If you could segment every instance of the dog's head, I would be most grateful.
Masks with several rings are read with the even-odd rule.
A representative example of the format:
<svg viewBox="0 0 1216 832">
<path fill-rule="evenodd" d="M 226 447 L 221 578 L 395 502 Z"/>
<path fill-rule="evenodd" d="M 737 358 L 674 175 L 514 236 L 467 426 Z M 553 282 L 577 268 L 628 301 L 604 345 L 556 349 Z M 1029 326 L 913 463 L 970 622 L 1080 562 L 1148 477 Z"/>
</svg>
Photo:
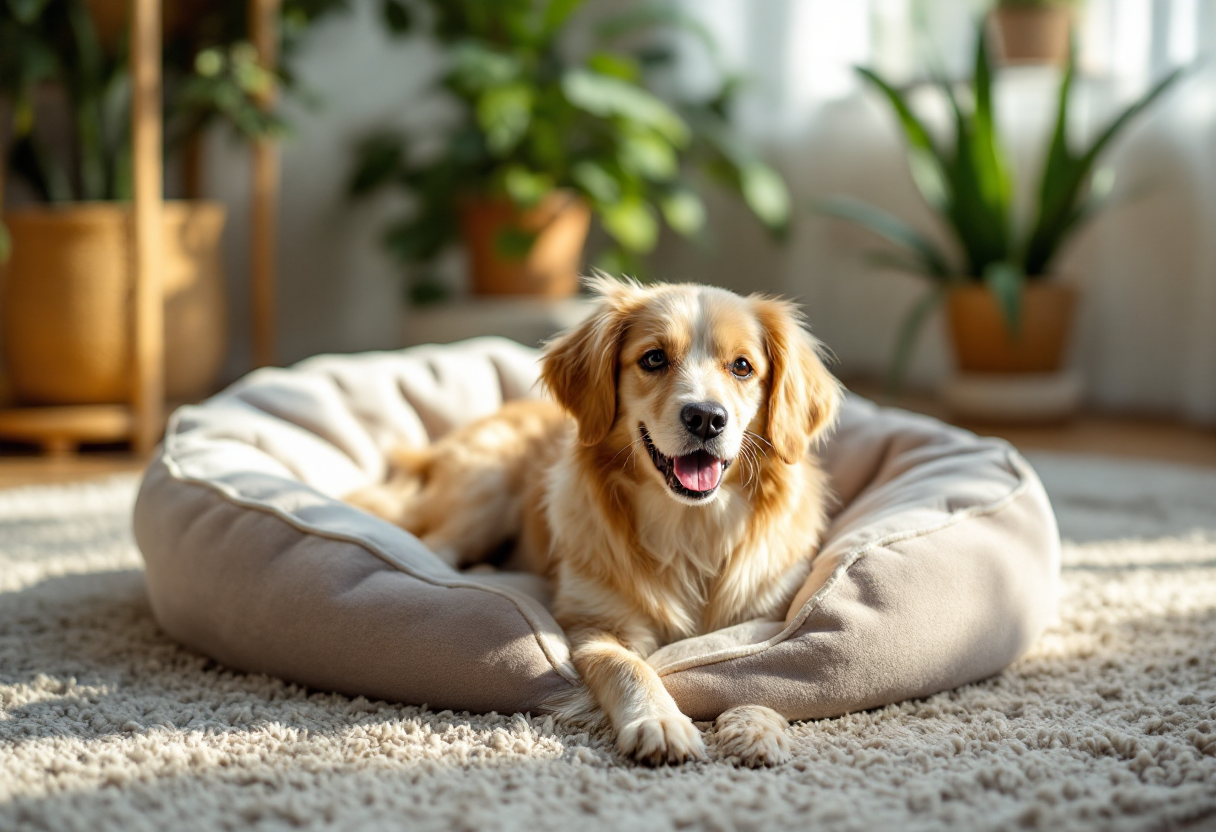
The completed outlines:
<svg viewBox="0 0 1216 832">
<path fill-rule="evenodd" d="M 546 351 L 542 374 L 544 384 L 577 421 L 579 440 L 585 445 L 638 443 L 654 464 L 645 467 L 666 486 L 667 493 L 682 504 L 703 505 L 713 501 L 733 464 L 743 454 L 756 461 L 775 456 L 788 465 L 802 460 L 811 442 L 833 421 L 841 388 L 821 362 L 818 344 L 805 329 L 796 307 L 785 301 L 755 296 L 745 298 L 725 290 L 688 284 L 646 286 L 597 276 L 590 285 L 600 298 L 599 307 L 588 320 L 556 339 Z"/>
</svg>

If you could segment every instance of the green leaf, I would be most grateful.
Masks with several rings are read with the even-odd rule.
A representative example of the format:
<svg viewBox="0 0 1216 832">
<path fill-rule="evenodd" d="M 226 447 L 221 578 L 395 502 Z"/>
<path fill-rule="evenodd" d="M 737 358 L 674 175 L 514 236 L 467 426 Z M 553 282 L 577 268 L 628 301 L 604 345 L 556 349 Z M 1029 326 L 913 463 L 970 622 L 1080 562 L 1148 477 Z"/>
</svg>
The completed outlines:
<svg viewBox="0 0 1216 832">
<path fill-rule="evenodd" d="M 600 206 L 601 217 L 604 228 L 614 239 L 627 249 L 634 252 L 645 253 L 653 249 L 657 241 L 659 227 L 652 208 L 637 195 L 629 195 L 614 203 Z"/>
<path fill-rule="evenodd" d="M 651 276 L 642 259 L 632 252 L 620 246 L 611 246 L 604 249 L 596 256 L 593 266 L 594 270 L 604 272 L 610 275 L 617 275 L 628 276 L 646 282 L 651 281 Z"/>
<path fill-rule="evenodd" d="M 195 73 L 204 78 L 213 78 L 219 75 L 225 68 L 227 61 L 224 52 L 217 48 L 208 48 L 200 51 L 195 59 Z"/>
<path fill-rule="evenodd" d="M 77 160 L 81 197 L 87 200 L 101 200 L 107 198 L 107 155 L 104 143 L 104 117 L 101 110 L 102 88 L 105 76 L 104 61 L 100 45 L 91 14 L 82 3 L 70 3 L 67 8 L 67 22 L 76 56 L 67 79 L 77 147 Z"/>
<path fill-rule="evenodd" d="M 7 4 L 17 22 L 27 26 L 36 22 L 49 3 L 49 0 L 8 0 Z"/>
<path fill-rule="evenodd" d="M 624 130 L 619 137 L 618 161 L 623 169 L 643 178 L 660 182 L 670 181 L 678 173 L 679 163 L 676 151 L 668 141 L 656 133 L 648 131 Z"/>
<path fill-rule="evenodd" d="M 1038 275 L 1048 272 L 1051 261 L 1069 235 L 1078 227 L 1078 217 L 1083 216 L 1082 195 L 1096 161 L 1105 148 L 1121 133 L 1132 120 L 1175 84 L 1191 67 L 1180 68 L 1170 73 L 1138 100 L 1130 105 L 1103 130 L 1087 151 L 1077 156 L 1068 147 L 1067 136 L 1068 106 L 1072 82 L 1075 74 L 1075 44 L 1071 50 L 1058 97 L 1056 122 L 1042 176 L 1036 218 L 1026 246 L 1024 269 L 1027 274 Z"/>
<path fill-rule="evenodd" d="M 649 4 L 636 4 L 626 12 L 608 18 L 598 25 L 596 33 L 601 41 L 608 42 L 626 38 L 634 38 L 654 34 L 656 30 L 663 29 L 689 34 L 699 41 L 713 64 L 720 66 L 722 62 L 717 38 L 701 19 L 670 4 L 653 3 Z"/>
<path fill-rule="evenodd" d="M 907 159 L 912 179 L 923 199 L 937 211 L 944 213 L 950 210 L 951 195 L 939 160 L 932 154 L 920 148 L 910 147 L 907 152 Z"/>
<path fill-rule="evenodd" d="M 696 192 L 686 187 L 678 187 L 664 194 L 659 201 L 659 207 L 669 226 L 678 233 L 687 237 L 694 236 L 704 228 L 706 220 L 706 212 L 704 204 Z"/>
<path fill-rule="evenodd" d="M 541 37 L 546 40 L 557 34 L 573 13 L 584 4 L 585 0 L 549 0 L 545 10 L 541 30 Z"/>
<path fill-rule="evenodd" d="M 527 257 L 537 239 L 537 234 L 515 226 L 507 226 L 499 231 L 494 237 L 494 248 L 496 253 L 508 260 L 522 260 Z"/>
<path fill-rule="evenodd" d="M 1085 173 L 1089 172 L 1098 157 L 1105 149 L 1135 118 L 1175 84 L 1182 77 L 1191 70 L 1191 65 L 1174 69 L 1138 100 L 1130 105 L 1106 127 L 1082 157 Z"/>
<path fill-rule="evenodd" d="M 1012 185 L 1005 154 L 999 143 L 992 110 L 991 78 L 992 72 L 987 50 L 987 38 L 981 26 L 977 41 L 973 81 L 974 107 L 970 114 L 965 114 L 954 99 L 948 83 L 943 85 L 951 100 L 956 122 L 956 154 L 946 167 L 952 196 L 948 217 L 967 256 L 969 274 L 980 275 L 987 264 L 1011 257 L 1011 237 Z"/>
<path fill-rule="evenodd" d="M 510 84 L 520 77 L 523 70 L 519 60 L 513 56 L 503 54 L 476 43 L 465 41 L 454 46 L 449 53 L 451 64 L 449 75 L 450 80 L 458 89 L 470 94 L 474 94 L 490 87 Z"/>
<path fill-rule="evenodd" d="M 1007 262 L 996 262 L 989 265 L 983 273 L 983 281 L 993 296 L 1002 312 L 1010 335 L 1015 339 L 1021 336 L 1023 291 L 1026 277 L 1020 267 Z"/>
<path fill-rule="evenodd" d="M 554 189 L 554 180 L 550 175 L 531 171 L 519 165 L 510 165 L 504 175 L 504 186 L 508 194 L 515 203 L 523 207 L 529 207 L 535 204 Z"/>
<path fill-rule="evenodd" d="M 507 155 L 516 147 L 527 131 L 532 116 L 533 89 L 523 82 L 488 88 L 478 99 L 476 107 L 477 122 L 485 134 L 486 144 L 491 153 L 501 157 Z"/>
<path fill-rule="evenodd" d="M 790 211 L 790 196 L 783 179 L 771 168 L 761 163 L 754 163 L 744 167 L 739 170 L 741 192 L 748 206 L 759 219 L 771 228 L 783 228 L 788 222 Z"/>
<path fill-rule="evenodd" d="M 381 15 L 384 22 L 389 31 L 393 36 L 398 37 L 408 34 L 411 30 L 413 25 L 413 16 L 408 5 L 402 0 L 382 0 Z"/>
<path fill-rule="evenodd" d="M 9 169 L 18 178 L 23 180 L 44 200 L 55 203 L 72 201 L 74 197 L 70 178 L 59 161 L 47 149 L 34 133 L 28 133 L 18 138 L 11 147 L 8 161 Z"/>
<path fill-rule="evenodd" d="M 949 193 L 944 172 L 945 160 L 922 122 L 913 112 L 902 94 L 878 74 L 864 67 L 859 67 L 855 70 L 868 82 L 884 95 L 894 110 L 905 135 L 908 147 L 910 169 L 914 180 L 926 201 L 939 210 L 945 211 L 948 207 Z"/>
<path fill-rule="evenodd" d="M 653 129 L 677 147 L 684 147 L 690 139 L 689 128 L 681 117 L 665 103 L 642 88 L 621 79 L 584 69 L 573 69 L 565 72 L 561 79 L 561 90 L 570 104 L 589 113 L 605 118 L 616 117 L 636 122 L 640 125 Z"/>
<path fill-rule="evenodd" d="M 952 273 L 947 259 L 936 244 L 929 238 L 897 217 L 879 208 L 857 200 L 845 198 L 833 198 L 817 204 L 814 208 L 821 213 L 853 222 L 866 228 L 892 243 L 910 251 L 919 265 L 916 270 L 927 274 L 939 280 L 947 280 Z"/>
<path fill-rule="evenodd" d="M 598 73 L 619 78 L 628 82 L 635 83 L 640 81 L 642 77 L 641 67 L 636 59 L 631 56 L 613 52 L 600 51 L 592 54 L 587 61 L 589 68 Z"/>
<path fill-rule="evenodd" d="M 894 352 L 886 382 L 886 390 L 889 395 L 898 395 L 901 390 L 906 373 L 911 361 L 921 331 L 930 314 L 945 300 L 949 292 L 949 286 L 938 283 L 927 291 L 912 307 L 902 323 L 897 338 Z"/>
<path fill-rule="evenodd" d="M 0 265 L 4 265 L 8 260 L 11 255 L 12 246 L 11 241 L 11 236 L 5 224 L 0 220 Z"/>
<path fill-rule="evenodd" d="M 405 263 L 411 263 L 431 260 L 444 250 L 455 237 L 455 218 L 442 211 L 432 211 L 390 226 L 384 236 L 384 245 L 392 256 Z"/>
<path fill-rule="evenodd" d="M 411 304 L 417 306 L 435 305 L 449 299 L 452 294 L 451 289 L 437 277 L 433 275 L 424 275 L 415 278 L 409 282 L 407 295 Z"/>
<path fill-rule="evenodd" d="M 365 138 L 356 149 L 355 167 L 348 185 L 348 194 L 356 197 L 365 195 L 385 185 L 394 179 L 402 171 L 404 160 L 404 137 L 396 133 L 385 132 Z"/>
<path fill-rule="evenodd" d="M 585 160 L 577 163 L 571 168 L 571 176 L 574 182 L 581 188 L 594 200 L 600 203 L 614 203 L 620 198 L 621 192 L 620 183 L 604 166 L 594 161 Z"/>
</svg>

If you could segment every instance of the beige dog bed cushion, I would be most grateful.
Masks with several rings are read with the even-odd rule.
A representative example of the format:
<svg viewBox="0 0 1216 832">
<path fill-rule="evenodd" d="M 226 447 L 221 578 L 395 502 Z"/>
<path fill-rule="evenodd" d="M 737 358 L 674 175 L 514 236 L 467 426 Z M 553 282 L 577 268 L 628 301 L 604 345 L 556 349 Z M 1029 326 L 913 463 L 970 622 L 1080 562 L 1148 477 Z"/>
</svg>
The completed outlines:
<svg viewBox="0 0 1216 832">
<path fill-rule="evenodd" d="M 386 476 L 386 451 L 399 443 L 423 444 L 516 398 L 536 395 L 537 352 L 502 339 L 479 339 L 449 346 L 308 360 L 290 369 L 261 369 L 200 406 L 183 407 L 172 416 L 162 451 L 146 472 L 134 515 L 135 534 L 147 564 L 147 586 L 156 619 L 172 638 L 232 668 L 276 676 L 321 689 L 463 711 L 530 711 L 578 683 L 565 637 L 547 610 L 509 574 L 460 573 L 446 566 L 411 534 L 339 501 L 342 495 Z M 667 646 L 649 658 L 684 712 L 705 720 L 736 704 L 764 704 L 793 719 L 825 717 L 937 692 L 992 675 L 1017 658 L 1044 628 L 1054 611 L 1059 573 L 1059 536 L 1044 490 L 1028 464 L 1005 443 L 853 398 L 845 404 L 839 428 L 822 451 L 839 504 L 807 583 L 782 622 L 753 622 Z"/>
</svg>

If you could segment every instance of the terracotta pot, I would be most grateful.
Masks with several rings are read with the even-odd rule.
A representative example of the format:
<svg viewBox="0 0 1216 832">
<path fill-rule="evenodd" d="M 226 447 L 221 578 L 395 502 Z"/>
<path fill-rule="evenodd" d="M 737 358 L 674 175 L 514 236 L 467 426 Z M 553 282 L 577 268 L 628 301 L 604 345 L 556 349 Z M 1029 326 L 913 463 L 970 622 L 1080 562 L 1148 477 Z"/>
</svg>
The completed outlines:
<svg viewBox="0 0 1216 832">
<path fill-rule="evenodd" d="M 1017 336 L 1011 335 L 1004 317 L 990 291 L 982 285 L 971 285 L 951 291 L 947 307 L 949 325 L 959 369 L 966 372 L 991 373 L 1041 373 L 1058 371 L 1061 367 L 1070 334 L 1076 295 L 1073 289 L 1040 278 L 1027 283 L 1023 298 L 1021 330 Z"/>
<path fill-rule="evenodd" d="M 490 199 L 468 200 L 461 208 L 461 230 L 468 251 L 472 291 L 479 295 L 525 295 L 549 297 L 569 297 L 579 292 L 578 272 L 591 218 L 590 205 L 576 193 L 558 190 L 550 194 L 532 209 L 521 210 L 508 200 Z M 536 235 L 529 252 L 522 256 L 512 256 L 501 251 L 501 235 L 514 229 Z"/>
<path fill-rule="evenodd" d="M 1005 64 L 1067 64 L 1071 29 L 1071 14 L 1067 8 L 1057 7 L 1011 6 L 999 6 L 993 12 L 999 55 Z"/>
<path fill-rule="evenodd" d="M 26 208 L 10 212 L 3 217 L 13 237 L 12 253 L 0 286 L 0 347 L 12 396 L 21 404 L 92 404 L 130 401 L 131 386 L 131 226 L 129 206 L 111 203 L 79 203 L 61 207 Z M 212 391 L 226 348 L 226 311 L 220 244 L 226 209 L 214 202 L 167 202 L 164 207 L 163 275 L 165 298 L 166 397 L 173 401 L 195 400 Z"/>
</svg>

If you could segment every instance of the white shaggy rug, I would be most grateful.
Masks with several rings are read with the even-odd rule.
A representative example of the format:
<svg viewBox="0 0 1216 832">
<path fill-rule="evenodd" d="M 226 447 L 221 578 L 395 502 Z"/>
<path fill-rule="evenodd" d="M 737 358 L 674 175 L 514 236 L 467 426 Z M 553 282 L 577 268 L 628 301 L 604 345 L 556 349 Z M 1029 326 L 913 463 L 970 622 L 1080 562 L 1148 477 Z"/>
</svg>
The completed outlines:
<svg viewBox="0 0 1216 832">
<path fill-rule="evenodd" d="M 515 829 L 535 832 L 597 828 L 662 829 L 964 830 L 1007 829 L 1163 830 L 1216 828 L 1216 471 L 1042 454 L 1033 458 L 1053 496 L 1065 537 L 1065 595 L 1058 623 L 1023 660 L 996 678 L 947 693 L 840 718 L 797 725 L 794 760 L 776 770 L 744 771 L 722 762 L 649 770 L 620 760 L 605 737 L 566 732 L 546 720 L 508 715 L 472 716 L 313 692 L 275 679 L 234 673 L 178 647 L 158 632 L 144 597 L 139 558 L 126 526 L 136 481 L 128 477 L 68 488 L 31 488 L 0 492 L 0 830 L 311 829 Z"/>
</svg>

